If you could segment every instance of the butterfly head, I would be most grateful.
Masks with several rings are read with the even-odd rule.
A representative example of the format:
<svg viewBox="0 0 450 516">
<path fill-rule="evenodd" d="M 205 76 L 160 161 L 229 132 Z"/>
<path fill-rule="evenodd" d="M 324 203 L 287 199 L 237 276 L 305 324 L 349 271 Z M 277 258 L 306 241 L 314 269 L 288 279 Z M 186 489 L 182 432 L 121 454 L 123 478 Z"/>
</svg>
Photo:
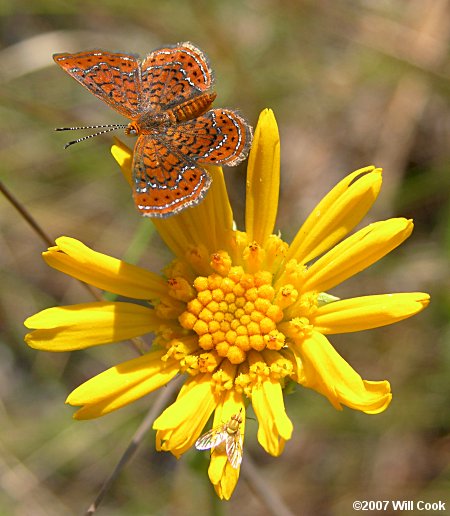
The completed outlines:
<svg viewBox="0 0 450 516">
<path fill-rule="evenodd" d="M 137 136 L 140 132 L 139 126 L 136 121 L 133 121 L 132 123 L 131 121 L 125 129 L 125 134 L 131 136 Z"/>
<path fill-rule="evenodd" d="M 170 122 L 168 114 L 164 112 L 158 113 L 151 111 L 147 111 L 142 114 L 136 119 L 131 121 L 125 129 L 125 134 L 132 136 L 137 136 L 141 134 L 151 134 L 164 132 Z"/>
</svg>

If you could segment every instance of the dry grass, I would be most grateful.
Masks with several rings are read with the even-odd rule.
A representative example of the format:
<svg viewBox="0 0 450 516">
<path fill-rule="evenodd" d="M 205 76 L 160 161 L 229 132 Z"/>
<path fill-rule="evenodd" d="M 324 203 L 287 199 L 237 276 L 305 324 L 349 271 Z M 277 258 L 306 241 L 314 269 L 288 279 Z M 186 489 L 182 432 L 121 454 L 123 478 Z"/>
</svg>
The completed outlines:
<svg viewBox="0 0 450 516">
<path fill-rule="evenodd" d="M 34 2 L 6 0 L 0 5 L 0 179 L 54 239 L 61 234 L 76 237 L 100 251 L 119 257 L 135 250 L 132 238 L 145 244 L 139 262 L 157 272 L 170 255 L 154 233 L 137 218 L 127 186 L 110 156 L 107 136 L 64 150 L 65 134 L 52 132 L 54 127 L 72 124 L 119 122 L 120 118 L 71 80 L 51 61 L 51 53 L 99 47 L 143 54 L 163 44 L 191 40 L 209 55 L 217 76 L 218 106 L 238 107 L 254 125 L 261 109 L 274 108 L 280 128 L 282 147 L 282 184 L 278 229 L 290 240 L 314 203 L 348 171 L 373 163 L 385 169 L 383 192 L 370 216 L 377 220 L 399 215 L 413 218 L 417 227 L 409 241 L 384 261 L 345 285 L 345 295 L 419 290 L 431 292 L 433 302 L 425 313 L 392 327 L 331 339 L 341 353 L 367 379 L 390 379 L 395 397 L 387 412 L 373 417 L 347 410 L 338 412 L 312 391 L 299 390 L 287 399 L 288 411 L 295 424 L 295 434 L 280 459 L 268 457 L 255 441 L 256 423 L 249 420 L 247 444 L 262 478 L 273 486 L 294 515 L 350 515 L 352 500 L 402 499 L 444 500 L 450 507 L 450 425 L 449 260 L 450 170 L 449 61 L 450 9 L 448 0 L 383 1 L 277 0 L 155 2 L 39 0 Z M 1 339 L 0 344 L 0 514 L 24 516 L 79 514 L 86 510 L 119 458 L 154 398 L 150 397 L 99 421 L 75 422 L 63 401 L 71 389 L 100 370 L 133 356 L 132 350 L 120 344 L 73 354 L 52 355 L 28 349 L 23 341 L 25 317 L 54 304 L 89 301 L 89 294 L 71 279 L 46 267 L 39 255 L 46 246 L 6 201 L 0 204 Z M 135 458 L 109 492 L 100 515 L 270 514 L 267 508 L 242 479 L 230 503 L 217 502 L 205 478 L 206 460 L 194 452 L 177 462 L 173 457 L 155 452 L 152 431 Z M 244 167 L 227 170 L 226 175 L 238 225 L 243 223 Z"/>
</svg>

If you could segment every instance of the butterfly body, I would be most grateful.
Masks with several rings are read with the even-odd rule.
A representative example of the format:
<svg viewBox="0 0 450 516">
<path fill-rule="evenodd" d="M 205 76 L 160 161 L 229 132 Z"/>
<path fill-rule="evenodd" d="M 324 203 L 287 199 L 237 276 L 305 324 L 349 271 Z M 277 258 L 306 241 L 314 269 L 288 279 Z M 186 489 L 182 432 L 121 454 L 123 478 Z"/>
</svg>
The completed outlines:
<svg viewBox="0 0 450 516">
<path fill-rule="evenodd" d="M 204 93 L 198 97 L 187 101 L 163 112 L 157 112 L 150 110 L 146 111 L 139 115 L 136 119 L 129 123 L 124 132 L 128 135 L 145 135 L 145 134 L 163 137 L 169 125 L 177 125 L 182 122 L 191 120 L 196 118 L 207 111 L 216 97 L 216 93 Z"/>
<path fill-rule="evenodd" d="M 175 106 L 167 112 L 172 123 L 178 123 L 194 119 L 207 111 L 211 106 L 217 95 L 214 91 L 211 93 L 204 93 L 197 97 L 186 101 L 179 105 Z"/>
<path fill-rule="evenodd" d="M 95 50 L 71 54 L 55 54 L 54 59 L 65 71 L 105 103 L 130 120 L 125 129 L 127 135 L 138 136 L 134 151 L 133 164 L 134 200 L 141 213 L 148 216 L 167 217 L 201 201 L 210 185 L 211 179 L 202 165 L 235 165 L 244 159 L 251 144 L 252 130 L 243 118 L 233 111 L 226 109 L 210 109 L 217 94 L 212 90 L 213 76 L 207 60 L 202 51 L 190 43 L 182 43 L 173 47 L 167 47 L 153 51 L 141 62 L 132 55 Z"/>
</svg>

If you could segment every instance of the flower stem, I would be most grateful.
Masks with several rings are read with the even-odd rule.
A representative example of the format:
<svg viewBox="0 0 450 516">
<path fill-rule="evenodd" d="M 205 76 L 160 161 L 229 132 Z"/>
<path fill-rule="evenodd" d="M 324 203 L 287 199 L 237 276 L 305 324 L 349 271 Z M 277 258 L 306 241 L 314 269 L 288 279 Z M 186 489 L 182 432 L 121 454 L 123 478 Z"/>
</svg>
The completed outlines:
<svg viewBox="0 0 450 516">
<path fill-rule="evenodd" d="M 249 453 L 246 451 L 245 458 L 242 464 L 242 474 L 252 490 L 259 500 L 266 506 L 268 513 L 274 516 L 294 516 L 294 513 L 288 508 L 279 495 L 270 484 L 263 479 L 258 468 L 252 460 Z"/>
<path fill-rule="evenodd" d="M 179 389 L 182 378 L 178 377 L 161 390 L 155 402 L 150 408 L 147 414 L 135 433 L 130 443 L 124 452 L 116 466 L 109 477 L 105 481 L 96 497 L 87 510 L 85 514 L 89 516 L 95 513 L 97 509 L 103 500 L 106 494 L 123 469 L 132 458 L 136 452 L 144 437 L 151 427 L 157 416 L 168 403 L 175 392 Z"/>
<path fill-rule="evenodd" d="M 5 197 L 16 209 L 25 221 L 30 225 L 33 230 L 43 241 L 47 247 L 52 247 L 54 244 L 54 242 L 47 234 L 39 224 L 26 209 L 13 195 L 5 186 L 1 181 L 0 183 L 0 191 Z M 81 282 L 91 295 L 98 301 L 102 299 L 101 295 L 96 291 L 89 285 L 83 282 Z"/>
</svg>

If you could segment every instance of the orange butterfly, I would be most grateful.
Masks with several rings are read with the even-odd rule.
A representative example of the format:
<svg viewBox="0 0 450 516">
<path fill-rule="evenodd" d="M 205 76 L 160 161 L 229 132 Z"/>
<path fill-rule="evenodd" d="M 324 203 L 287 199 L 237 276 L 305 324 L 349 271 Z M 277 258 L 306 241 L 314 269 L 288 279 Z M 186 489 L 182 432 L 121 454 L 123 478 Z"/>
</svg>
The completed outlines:
<svg viewBox="0 0 450 516">
<path fill-rule="evenodd" d="M 234 111 L 226 109 L 209 109 L 217 94 L 212 90 L 213 76 L 206 57 L 201 50 L 187 42 L 175 46 L 162 48 L 152 52 L 141 62 L 132 55 L 95 50 L 72 54 L 66 53 L 56 54 L 52 57 L 65 71 L 95 95 L 131 121 L 127 124 L 99 125 L 90 128 L 107 128 L 97 133 L 69 142 L 66 146 L 122 127 L 127 135 L 138 135 L 133 158 L 133 196 L 137 207 L 143 215 L 154 217 L 167 217 L 199 203 L 205 195 L 212 180 L 203 165 L 235 165 L 245 159 L 251 144 L 252 130 L 246 121 Z M 59 128 L 65 130 L 83 128 Z"/>
</svg>

